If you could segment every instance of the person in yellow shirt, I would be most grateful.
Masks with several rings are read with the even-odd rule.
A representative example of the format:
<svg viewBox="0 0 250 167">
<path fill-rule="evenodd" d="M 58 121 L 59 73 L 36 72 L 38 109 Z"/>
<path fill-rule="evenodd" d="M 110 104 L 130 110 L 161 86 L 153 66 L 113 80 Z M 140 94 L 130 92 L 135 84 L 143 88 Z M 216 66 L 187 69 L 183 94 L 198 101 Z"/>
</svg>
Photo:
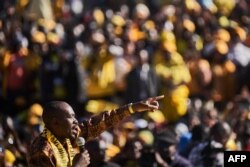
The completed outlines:
<svg viewBox="0 0 250 167">
<path fill-rule="evenodd" d="M 111 97 L 115 92 L 115 61 L 114 56 L 110 54 L 107 50 L 108 49 L 106 44 L 102 44 L 97 48 L 97 52 L 92 54 L 91 57 L 84 63 L 88 73 L 88 78 L 86 82 L 86 93 L 88 97 L 88 98 L 93 99 L 98 98 L 102 99 L 107 97 Z"/>
<path fill-rule="evenodd" d="M 214 101 L 215 102 L 217 107 L 225 107 L 227 101 L 229 101 L 233 99 L 236 94 L 236 87 L 235 83 L 236 67 L 234 63 L 230 60 L 227 59 L 226 54 L 227 54 L 229 49 L 227 43 L 221 40 L 215 40 L 214 43 L 215 47 L 213 52 L 211 56 L 212 57 L 211 66 L 212 73 L 213 77 L 212 84 L 211 97 Z"/>
<path fill-rule="evenodd" d="M 177 121 L 181 116 L 185 115 L 187 111 L 187 107 L 188 103 L 187 102 L 189 94 L 189 90 L 186 84 L 191 81 L 191 76 L 189 71 L 182 57 L 176 50 L 176 45 L 174 41 L 169 42 L 167 41 L 163 41 L 161 46 L 154 57 L 153 63 L 157 74 L 160 78 L 162 83 L 162 87 L 161 91 L 166 97 L 163 103 L 163 113 L 168 121 L 171 122 Z"/>
</svg>

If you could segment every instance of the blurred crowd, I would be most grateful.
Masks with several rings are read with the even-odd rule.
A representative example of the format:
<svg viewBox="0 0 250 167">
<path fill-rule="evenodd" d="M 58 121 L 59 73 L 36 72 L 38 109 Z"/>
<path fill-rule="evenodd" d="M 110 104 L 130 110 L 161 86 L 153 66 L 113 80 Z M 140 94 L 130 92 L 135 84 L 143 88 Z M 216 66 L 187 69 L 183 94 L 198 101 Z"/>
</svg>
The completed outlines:
<svg viewBox="0 0 250 167">
<path fill-rule="evenodd" d="M 98 138 L 87 143 L 86 147 L 90 153 L 92 167 L 110 166 L 120 167 L 197 166 L 223 166 L 223 150 L 250 150 L 250 4 L 250 0 L 105 0 L 0 0 L 0 120 L 0 167 L 26 166 L 26 153 L 29 145 L 34 137 L 42 131 L 43 125 L 41 118 L 43 104 L 52 100 L 63 100 L 68 102 L 74 109 L 80 121 L 102 111 L 112 109 L 125 104 L 138 101 L 153 96 L 164 94 L 165 98 L 161 102 L 159 111 L 136 114 L 130 118 L 125 120 L 115 127 L 106 131 Z"/>
</svg>

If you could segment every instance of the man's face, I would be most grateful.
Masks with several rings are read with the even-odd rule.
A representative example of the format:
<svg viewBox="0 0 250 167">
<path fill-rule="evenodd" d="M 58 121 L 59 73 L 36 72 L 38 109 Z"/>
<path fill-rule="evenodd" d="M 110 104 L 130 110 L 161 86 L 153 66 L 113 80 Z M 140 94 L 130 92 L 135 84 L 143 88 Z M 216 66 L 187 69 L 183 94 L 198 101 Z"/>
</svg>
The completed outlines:
<svg viewBox="0 0 250 167">
<path fill-rule="evenodd" d="M 163 147 L 159 149 L 159 152 L 162 158 L 169 163 L 171 163 L 171 162 L 173 158 L 176 153 L 176 147 L 175 145 L 171 145 L 167 147 L 164 147 L 163 145 Z"/>
<path fill-rule="evenodd" d="M 58 116 L 57 121 L 57 133 L 61 138 L 65 138 L 76 139 L 78 137 L 80 130 L 79 128 L 77 119 L 75 117 L 75 113 L 72 108 L 68 105 L 66 105 L 65 104 L 64 109 Z"/>
</svg>

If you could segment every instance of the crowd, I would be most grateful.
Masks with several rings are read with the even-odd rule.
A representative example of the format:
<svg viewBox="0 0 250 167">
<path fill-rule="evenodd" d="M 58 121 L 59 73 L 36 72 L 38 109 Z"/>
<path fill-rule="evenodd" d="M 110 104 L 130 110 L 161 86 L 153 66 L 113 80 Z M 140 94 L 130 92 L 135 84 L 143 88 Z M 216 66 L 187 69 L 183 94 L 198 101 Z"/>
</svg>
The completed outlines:
<svg viewBox="0 0 250 167">
<path fill-rule="evenodd" d="M 41 117 L 44 103 L 53 100 L 60 100 L 67 101 L 75 110 L 77 118 L 81 121 L 99 112 L 116 108 L 121 105 L 145 99 L 154 96 L 164 94 L 165 98 L 160 101 L 160 109 L 153 112 L 138 113 L 105 132 L 95 139 L 86 143 L 86 147 L 89 151 L 91 159 L 91 166 L 95 167 L 108 166 L 121 167 L 194 166 L 223 166 L 223 150 L 250 150 L 250 10 L 250 0 L 106 0 L 93 0 L 89 1 L 77 0 L 0 0 L 0 120 L 0 166 L 8 167 L 17 166 L 27 166 L 26 157 L 27 151 L 31 142 L 43 129 L 43 123 Z"/>
</svg>

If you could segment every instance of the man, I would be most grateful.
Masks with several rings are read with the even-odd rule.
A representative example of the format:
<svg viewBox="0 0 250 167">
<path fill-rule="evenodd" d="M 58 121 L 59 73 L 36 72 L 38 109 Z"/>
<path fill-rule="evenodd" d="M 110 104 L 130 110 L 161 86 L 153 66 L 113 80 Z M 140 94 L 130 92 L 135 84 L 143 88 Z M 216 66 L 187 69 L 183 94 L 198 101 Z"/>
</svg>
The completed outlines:
<svg viewBox="0 0 250 167">
<path fill-rule="evenodd" d="M 45 125 L 44 131 L 34 140 L 30 148 L 30 151 L 28 157 L 28 163 L 30 167 L 77 167 L 79 166 L 84 167 L 88 166 L 90 160 L 88 152 L 86 151 L 75 153 L 72 145 L 74 145 L 77 138 L 81 136 L 88 140 L 92 139 L 96 137 L 101 133 L 108 128 L 113 126 L 117 123 L 124 118 L 129 116 L 135 112 L 139 112 L 158 109 L 159 105 L 158 100 L 162 99 L 165 96 L 159 96 L 148 99 L 147 100 L 128 104 L 114 110 L 104 112 L 98 115 L 92 117 L 88 120 L 80 124 L 75 117 L 75 113 L 72 108 L 68 103 L 60 101 L 53 101 L 47 104 L 44 108 L 42 117 Z"/>
<path fill-rule="evenodd" d="M 139 162 L 140 157 L 141 159 L 141 152 L 143 147 L 141 142 L 138 140 L 134 138 L 130 138 L 128 139 L 127 139 L 125 144 L 124 147 L 122 147 L 121 151 L 113 157 L 110 161 L 119 165 L 122 167 L 140 167 Z"/>
<path fill-rule="evenodd" d="M 209 139 L 199 144 L 195 147 L 193 148 L 188 157 L 193 166 L 198 167 L 223 167 L 224 165 L 223 159 L 224 155 L 224 151 L 226 150 L 226 146 L 228 139 L 229 139 L 232 132 L 231 128 L 227 122 L 222 121 L 218 121 L 211 127 Z"/>
<path fill-rule="evenodd" d="M 187 159 L 183 157 L 178 153 L 177 146 L 178 142 L 177 137 L 173 132 L 169 131 L 163 131 L 163 132 L 157 135 L 156 144 L 155 143 L 156 151 L 155 155 L 156 161 L 159 167 L 169 167 L 167 166 L 176 167 L 191 167 L 193 166 L 188 159 Z"/>
<path fill-rule="evenodd" d="M 112 162 L 107 161 L 107 158 L 105 149 L 102 145 L 101 147 L 101 140 L 99 139 L 95 139 L 86 143 L 86 149 L 88 150 L 90 157 L 90 163 L 88 167 L 119 167 L 121 166 L 117 164 Z"/>
<path fill-rule="evenodd" d="M 191 76 L 183 57 L 177 50 L 176 47 L 175 38 L 173 32 L 163 32 L 163 34 L 166 33 L 166 36 L 171 36 L 173 39 L 173 41 L 169 41 L 167 40 L 162 42 L 159 46 L 159 49 L 155 53 L 153 60 L 153 65 L 155 69 L 157 75 L 160 79 L 161 85 L 163 85 L 160 91 L 164 93 L 167 97 L 164 101 L 162 105 L 163 110 L 162 111 L 168 122 L 175 123 L 182 117 L 187 113 L 187 102 L 189 94 L 189 90 L 187 85 L 191 80 Z"/>
<path fill-rule="evenodd" d="M 144 99 L 147 97 L 155 96 L 159 91 L 159 80 L 154 70 L 149 64 L 149 54 L 147 50 L 141 50 L 136 57 L 136 64 L 131 71 L 127 74 L 126 79 L 126 81 L 127 85 L 125 95 L 126 93 L 126 100 L 128 101 L 132 100 L 137 101 Z"/>
</svg>

